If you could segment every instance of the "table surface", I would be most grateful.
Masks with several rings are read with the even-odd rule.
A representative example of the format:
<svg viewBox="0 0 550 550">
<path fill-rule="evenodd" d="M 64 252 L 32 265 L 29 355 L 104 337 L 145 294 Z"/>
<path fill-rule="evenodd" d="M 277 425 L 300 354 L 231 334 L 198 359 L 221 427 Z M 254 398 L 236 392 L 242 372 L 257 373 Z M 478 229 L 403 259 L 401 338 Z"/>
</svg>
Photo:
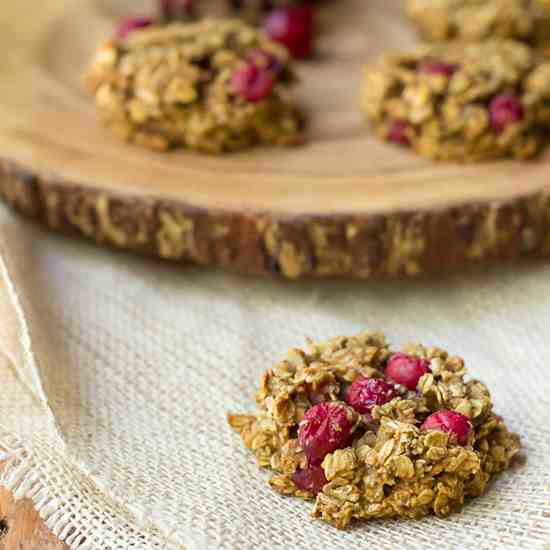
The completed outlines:
<svg viewBox="0 0 550 550">
<path fill-rule="evenodd" d="M 547 201 L 550 185 L 550 147 L 538 162 L 509 161 L 465 164 L 429 162 L 405 149 L 383 143 L 366 128 L 358 103 L 362 65 L 388 49 L 408 49 L 414 42 L 414 28 L 405 19 L 404 0 L 380 2 L 346 0 L 344 9 L 328 5 L 322 17 L 317 59 L 300 65 L 301 83 L 296 92 L 309 117 L 307 146 L 283 149 L 258 147 L 220 158 L 183 151 L 163 155 L 117 142 L 98 122 L 94 103 L 82 86 L 81 77 L 97 43 L 112 32 L 117 14 L 134 13 L 136 0 L 59 0 L 47 2 L 21 0 L 2 3 L 1 21 L 18 21 L 17 25 L 3 24 L 0 42 L 7 53 L 0 64 L 0 80 L 11 84 L 0 88 L 0 149 L 5 177 L 0 193 L 9 204 L 55 230 L 72 230 L 95 241 L 167 259 L 226 267 L 252 273 L 280 273 L 292 278 L 339 276 L 366 278 L 455 269 L 466 263 L 548 253 L 544 244 L 550 235 Z"/>
</svg>

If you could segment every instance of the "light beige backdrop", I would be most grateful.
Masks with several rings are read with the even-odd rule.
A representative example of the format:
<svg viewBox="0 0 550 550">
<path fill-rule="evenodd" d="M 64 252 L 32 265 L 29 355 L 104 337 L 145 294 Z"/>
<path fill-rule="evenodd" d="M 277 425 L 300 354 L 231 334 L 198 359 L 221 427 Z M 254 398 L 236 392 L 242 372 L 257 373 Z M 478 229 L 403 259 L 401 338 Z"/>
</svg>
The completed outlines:
<svg viewBox="0 0 550 550">
<path fill-rule="evenodd" d="M 83 242 L 52 236 L 27 226 L 1 211 L 0 246 L 0 458 L 10 461 L 0 480 L 19 497 L 31 497 L 50 527 L 74 549 L 106 550 L 203 549 L 245 550 L 378 548 L 384 549 L 542 548 L 550 538 L 550 263 L 525 264 L 451 276 L 396 283 L 288 282 L 239 276 L 150 261 L 100 249 Z M 464 356 L 472 374 L 484 379 L 492 390 L 496 408 L 524 439 L 524 459 L 492 485 L 487 495 L 467 505 L 462 512 L 446 520 L 431 518 L 416 522 L 382 521 L 361 524 L 343 532 L 308 517 L 310 504 L 282 497 L 266 487 L 267 474 L 259 469 L 225 422 L 225 412 L 254 410 L 253 396 L 261 373 L 290 346 L 302 345 L 306 337 L 322 338 L 357 332 L 366 328 L 383 330 L 396 346 L 411 340 L 437 345 Z"/>
</svg>

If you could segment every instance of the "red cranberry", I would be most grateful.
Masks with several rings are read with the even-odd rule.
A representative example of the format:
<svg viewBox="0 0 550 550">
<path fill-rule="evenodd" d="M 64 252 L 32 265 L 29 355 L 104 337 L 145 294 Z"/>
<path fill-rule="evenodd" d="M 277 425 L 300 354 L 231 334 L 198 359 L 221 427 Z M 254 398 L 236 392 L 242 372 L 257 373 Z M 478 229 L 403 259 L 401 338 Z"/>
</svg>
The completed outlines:
<svg viewBox="0 0 550 550">
<path fill-rule="evenodd" d="M 159 0 L 160 11 L 164 20 L 168 21 L 177 20 L 184 20 L 190 18 L 194 13 L 194 0 Z"/>
<path fill-rule="evenodd" d="M 129 34 L 137 30 L 153 25 L 157 21 L 153 18 L 144 16 L 134 16 L 121 19 L 118 24 L 115 35 L 116 39 L 120 40 L 124 40 Z"/>
<path fill-rule="evenodd" d="M 319 493 L 328 482 L 325 476 L 323 468 L 320 466 L 309 466 L 307 469 L 299 470 L 293 474 L 292 479 L 297 488 L 303 491 L 306 491 L 315 494 Z"/>
<path fill-rule="evenodd" d="M 253 102 L 257 102 L 267 97 L 272 91 L 275 83 L 273 73 L 270 69 L 260 66 L 250 62 L 237 69 L 232 78 L 232 87 L 234 92 L 246 101 Z"/>
<path fill-rule="evenodd" d="M 375 405 L 382 405 L 392 400 L 395 396 L 395 391 L 393 386 L 384 381 L 379 379 L 361 377 L 356 379 L 348 389 L 346 397 L 346 402 L 358 412 L 363 415 L 366 421 L 372 420 L 370 414 Z"/>
<path fill-rule="evenodd" d="M 452 77 L 458 68 L 457 65 L 452 64 L 443 62 L 427 62 L 422 64 L 418 67 L 418 71 L 420 74 L 437 75 L 442 75 L 448 78 Z"/>
<path fill-rule="evenodd" d="M 322 462 L 326 455 L 346 446 L 352 433 L 353 421 L 350 409 L 342 403 L 336 402 L 324 402 L 314 406 L 307 410 L 302 421 L 299 426 L 298 437 L 300 445 L 308 459 L 309 464 L 318 465 Z"/>
<path fill-rule="evenodd" d="M 420 378 L 430 370 L 428 361 L 420 358 L 402 353 L 398 353 L 391 356 L 384 371 L 384 375 L 385 379 L 404 386 L 409 390 L 416 390 Z"/>
<path fill-rule="evenodd" d="M 410 130 L 414 127 L 407 121 L 402 119 L 398 119 L 391 122 L 389 129 L 388 136 L 389 141 L 400 145 L 409 146 L 411 142 L 409 135 Z"/>
<path fill-rule="evenodd" d="M 505 130 L 506 127 L 523 119 L 524 113 L 523 105 L 518 97 L 512 94 L 501 94 L 492 99 L 489 106 L 490 122 L 493 129 L 499 133 Z"/>
<path fill-rule="evenodd" d="M 424 422 L 421 428 L 424 430 L 437 430 L 452 434 L 456 437 L 457 442 L 462 445 L 466 444 L 472 430 L 472 425 L 470 421 L 465 415 L 453 410 L 441 410 L 431 414 Z"/>
<path fill-rule="evenodd" d="M 295 6 L 277 9 L 268 14 L 264 20 L 263 29 L 271 39 L 281 43 L 287 47 L 292 56 L 299 58 L 304 58 L 310 56 L 312 51 L 314 28 L 314 10 L 309 6 Z"/>
</svg>

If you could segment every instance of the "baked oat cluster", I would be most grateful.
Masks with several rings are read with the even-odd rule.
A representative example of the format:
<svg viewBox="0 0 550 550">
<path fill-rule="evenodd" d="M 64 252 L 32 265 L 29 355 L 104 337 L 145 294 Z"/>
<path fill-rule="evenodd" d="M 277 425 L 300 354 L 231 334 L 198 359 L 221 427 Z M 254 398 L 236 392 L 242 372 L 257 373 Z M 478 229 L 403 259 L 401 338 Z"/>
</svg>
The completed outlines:
<svg viewBox="0 0 550 550">
<path fill-rule="evenodd" d="M 504 39 L 511 38 L 522 40 L 532 40 L 543 17 L 540 0 L 408 0 L 407 9 L 409 15 L 418 28 L 423 39 L 433 41 L 440 41 L 452 39 L 479 40 L 490 38 Z"/>
<path fill-rule="evenodd" d="M 549 0 L 408 0 L 407 7 L 408 14 L 416 26 L 421 37 L 428 41 L 439 41 L 452 40 L 475 41 L 489 39 L 514 39 L 525 42 L 536 48 L 548 48 L 550 41 L 550 15 L 548 11 L 550 4 Z"/>
<path fill-rule="evenodd" d="M 493 412 L 490 394 L 483 382 L 465 379 L 466 370 L 462 359 L 450 356 L 441 349 L 413 345 L 398 353 L 391 352 L 382 334 L 365 332 L 356 336 L 336 338 L 327 342 L 311 343 L 309 351 L 294 349 L 264 374 L 256 400 L 259 410 L 255 415 L 229 414 L 229 423 L 240 435 L 246 447 L 252 450 L 260 466 L 272 469 L 276 474 L 268 483 L 281 494 L 316 500 L 311 514 L 344 529 L 352 520 L 396 517 L 417 518 L 431 514 L 445 516 L 459 509 L 468 498 L 482 495 L 492 477 L 508 467 L 520 448 L 519 436 L 508 431 L 501 417 Z"/>
<path fill-rule="evenodd" d="M 548 111 L 550 96 L 550 64 L 538 57 L 532 49 L 521 43 L 510 40 L 487 40 L 467 43 L 454 41 L 429 45 L 407 54 L 386 55 L 377 63 L 367 66 L 365 70 L 361 95 L 362 110 L 367 116 L 379 137 L 385 140 L 410 147 L 423 156 L 441 160 L 477 161 L 511 156 L 516 158 L 525 159 L 535 156 L 547 139 Z"/>
<path fill-rule="evenodd" d="M 87 78 L 88 85 L 95 95 L 96 104 L 105 122 L 123 140 L 160 150 L 181 146 L 212 153 L 241 149 L 257 143 L 291 145 L 302 141 L 303 118 L 292 101 L 291 88 L 295 80 L 295 73 L 287 49 L 269 39 L 262 33 L 240 20 L 207 19 L 194 23 L 174 23 L 166 25 L 145 25 L 137 32 L 119 32 L 118 38 L 107 41 L 97 51 Z"/>
</svg>

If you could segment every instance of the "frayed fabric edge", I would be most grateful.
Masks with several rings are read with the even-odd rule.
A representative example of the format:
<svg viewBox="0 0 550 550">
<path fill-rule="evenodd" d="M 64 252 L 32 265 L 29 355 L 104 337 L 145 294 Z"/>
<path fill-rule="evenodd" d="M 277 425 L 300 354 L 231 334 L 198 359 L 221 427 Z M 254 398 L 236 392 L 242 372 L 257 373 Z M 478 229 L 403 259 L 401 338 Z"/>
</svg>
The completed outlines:
<svg viewBox="0 0 550 550">
<path fill-rule="evenodd" d="M 124 541 L 105 541 L 103 536 L 94 534 L 94 527 L 79 525 L 75 518 L 75 509 L 69 504 L 62 504 L 40 477 L 32 453 L 17 436 L 0 426 L 0 462 L 4 463 L 0 469 L 0 486 L 10 492 L 15 500 L 28 499 L 32 502 L 34 508 L 54 535 L 72 550 L 127 550 Z M 155 526 L 156 533 L 147 532 L 147 526 L 141 525 L 138 518 L 133 524 L 121 518 L 121 523 L 127 523 L 129 530 L 143 529 L 142 533 L 136 535 L 146 549 L 185 550 L 185 545 L 172 541 Z M 113 499 L 114 508 L 124 508 L 130 516 L 134 515 L 129 507 Z M 100 489 L 106 499 L 113 498 L 104 492 L 92 477 L 86 476 L 88 480 Z M 151 537 L 156 538 L 158 542 L 152 542 Z M 102 539 L 101 543 L 94 542 Z"/>
</svg>

